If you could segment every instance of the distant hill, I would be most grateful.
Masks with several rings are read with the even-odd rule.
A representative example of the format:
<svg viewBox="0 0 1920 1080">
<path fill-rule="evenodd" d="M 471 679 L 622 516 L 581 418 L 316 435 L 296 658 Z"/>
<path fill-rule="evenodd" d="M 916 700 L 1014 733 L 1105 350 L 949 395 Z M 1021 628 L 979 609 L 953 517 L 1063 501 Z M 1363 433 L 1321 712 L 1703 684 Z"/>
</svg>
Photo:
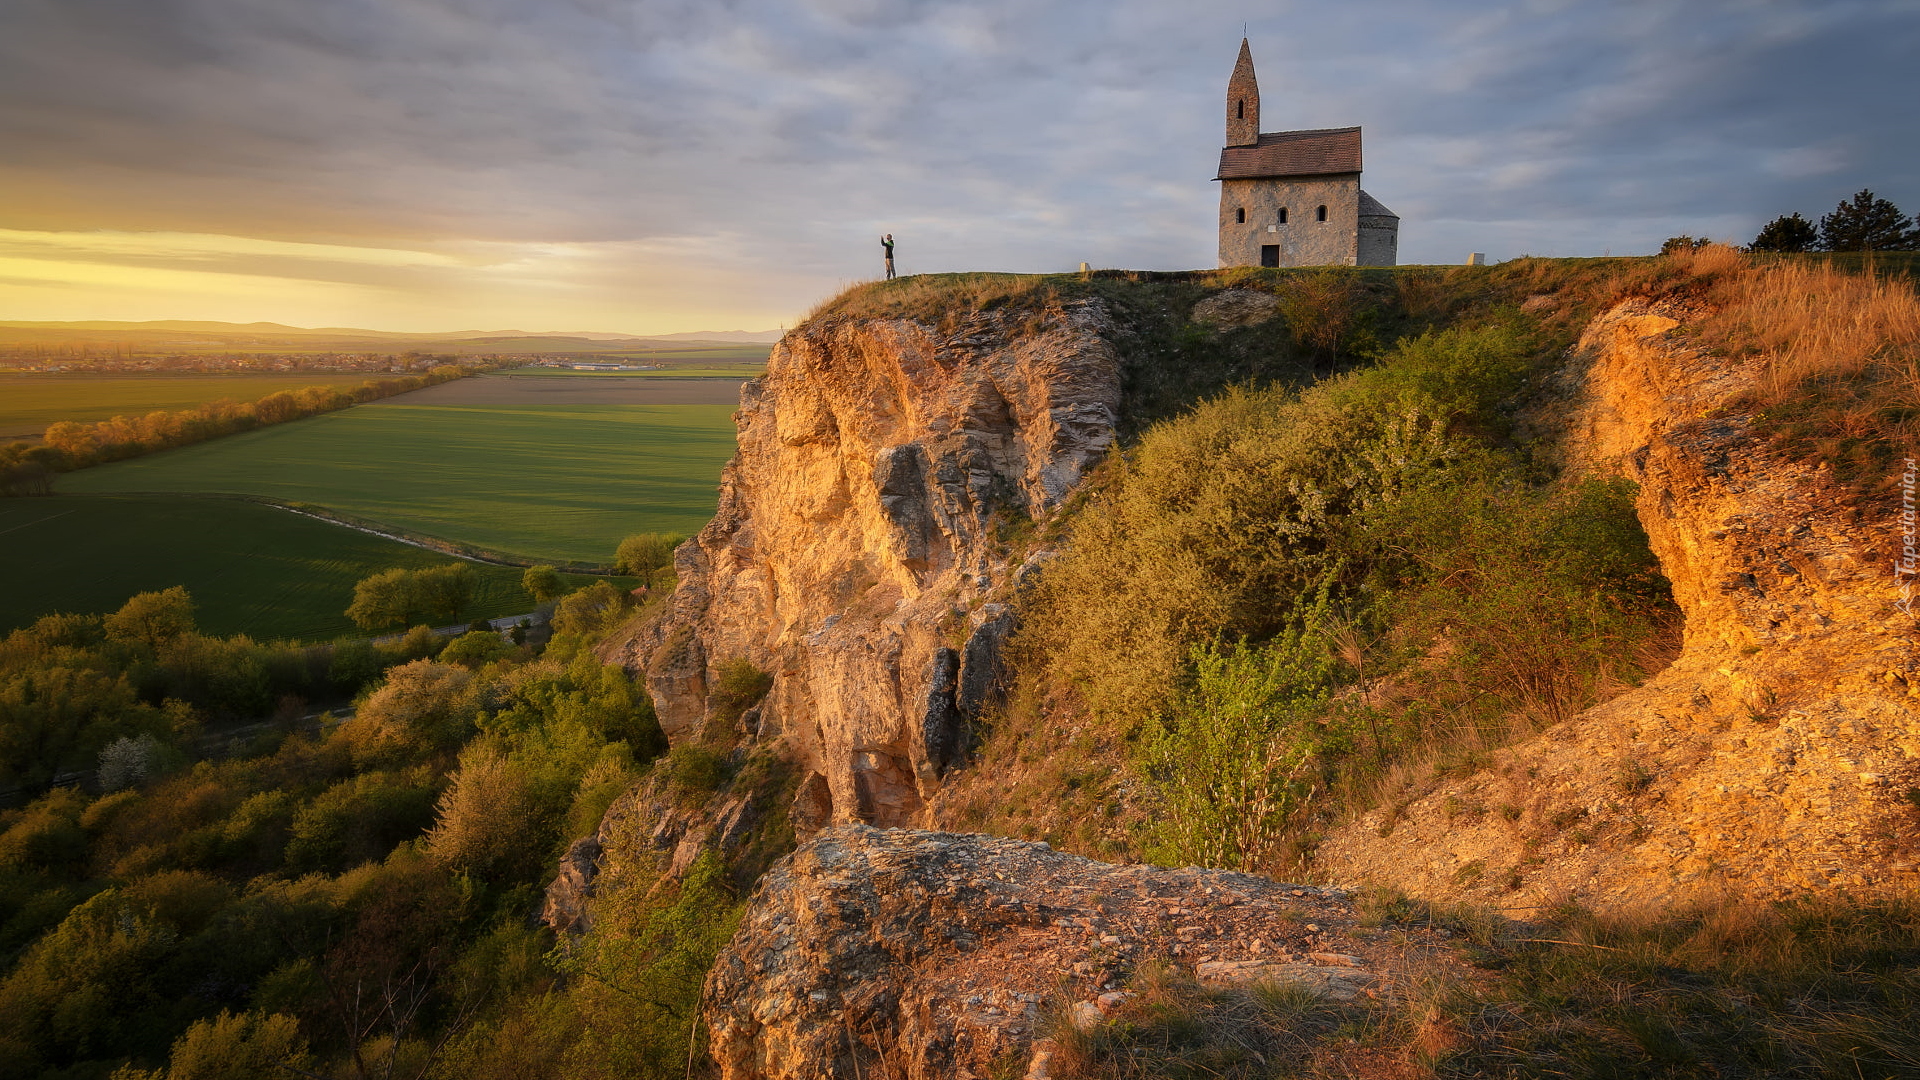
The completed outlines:
<svg viewBox="0 0 1920 1080">
<path fill-rule="evenodd" d="M 411 333 L 340 327 L 304 328 L 269 322 L 237 323 L 181 320 L 129 321 L 0 321 L 0 346 L 108 346 L 193 352 L 211 350 L 258 351 L 509 353 L 643 352 L 672 349 L 768 345 L 780 339 L 781 331 L 702 331 L 649 336 L 607 332 L 533 332 L 514 330 L 467 330 L 432 333 Z"/>
</svg>

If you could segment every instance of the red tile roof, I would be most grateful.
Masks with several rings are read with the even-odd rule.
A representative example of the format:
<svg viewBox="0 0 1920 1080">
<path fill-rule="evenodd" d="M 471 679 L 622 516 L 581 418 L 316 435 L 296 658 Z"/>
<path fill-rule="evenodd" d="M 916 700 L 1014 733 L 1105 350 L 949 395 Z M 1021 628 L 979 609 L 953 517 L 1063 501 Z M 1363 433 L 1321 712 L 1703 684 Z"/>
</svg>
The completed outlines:
<svg viewBox="0 0 1920 1080">
<path fill-rule="evenodd" d="M 1260 134 L 1255 146 L 1223 148 L 1217 179 L 1231 179 L 1357 173 L 1361 171 L 1361 128 L 1351 127 Z"/>
</svg>

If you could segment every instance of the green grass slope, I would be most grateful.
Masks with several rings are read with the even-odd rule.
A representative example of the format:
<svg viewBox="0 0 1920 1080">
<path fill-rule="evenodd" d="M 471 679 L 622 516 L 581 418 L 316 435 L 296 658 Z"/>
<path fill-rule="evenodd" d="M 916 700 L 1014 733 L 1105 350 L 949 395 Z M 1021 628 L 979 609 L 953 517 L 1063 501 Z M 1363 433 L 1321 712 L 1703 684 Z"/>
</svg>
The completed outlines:
<svg viewBox="0 0 1920 1080">
<path fill-rule="evenodd" d="M 422 567 L 451 562 L 446 556 L 256 503 L 239 500 L 158 495 L 76 496 L 0 501 L 0 564 L 11 568 L 0 594 L 0 632 L 56 611 L 83 613 L 114 611 L 134 594 L 183 584 L 198 602 L 198 624 L 208 634 L 320 640 L 357 632 L 343 614 L 357 580 L 388 567 Z M 519 568 L 477 565 L 478 589 L 469 617 L 497 617 L 531 610 L 532 603 L 519 588 Z"/>
<path fill-rule="evenodd" d="M 58 490 L 79 495 L 130 492 L 246 495 L 321 507 L 395 529 L 537 561 L 606 564 L 620 539 L 635 532 L 696 532 L 713 513 L 720 470 L 735 448 L 730 406 L 441 406 L 383 402 L 62 476 Z"/>
</svg>

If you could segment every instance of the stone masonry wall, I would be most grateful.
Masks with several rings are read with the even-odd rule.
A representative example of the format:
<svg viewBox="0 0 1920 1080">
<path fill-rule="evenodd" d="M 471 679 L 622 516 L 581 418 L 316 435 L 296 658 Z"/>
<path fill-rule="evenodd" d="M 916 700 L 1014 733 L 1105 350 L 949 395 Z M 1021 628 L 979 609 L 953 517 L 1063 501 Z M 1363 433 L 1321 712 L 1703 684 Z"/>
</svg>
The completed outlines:
<svg viewBox="0 0 1920 1080">
<path fill-rule="evenodd" d="M 1219 219 L 1219 266 L 1261 266 L 1261 246 L 1278 245 L 1280 266 L 1353 266 L 1358 262 L 1358 217 L 1360 186 L 1358 174 L 1320 177 L 1222 180 Z M 1317 221 L 1315 211 L 1319 205 L 1328 207 L 1327 221 Z M 1283 206 L 1289 211 L 1287 224 L 1279 224 L 1279 211 Z M 1246 222 L 1236 221 L 1236 209 L 1246 209 Z"/>
</svg>

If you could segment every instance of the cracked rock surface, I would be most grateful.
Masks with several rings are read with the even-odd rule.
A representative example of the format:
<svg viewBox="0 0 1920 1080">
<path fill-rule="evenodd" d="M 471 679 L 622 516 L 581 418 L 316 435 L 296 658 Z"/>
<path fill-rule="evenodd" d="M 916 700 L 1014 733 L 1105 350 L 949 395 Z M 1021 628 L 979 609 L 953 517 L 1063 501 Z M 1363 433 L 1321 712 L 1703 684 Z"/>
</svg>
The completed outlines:
<svg viewBox="0 0 1920 1080">
<path fill-rule="evenodd" d="M 1006 606 L 988 601 L 1019 572 L 1003 535 L 1048 517 L 1112 446 L 1122 387 L 1111 320 L 1099 302 L 1090 299 L 1035 312 L 975 311 L 947 329 L 913 321 L 816 316 L 774 347 L 766 376 L 745 385 L 736 419 L 740 449 L 723 473 L 716 516 L 675 558 L 678 583 L 666 614 L 607 656 L 643 674 L 663 730 L 676 744 L 698 733 L 710 717 L 708 695 L 722 664 L 743 658 L 773 676 L 772 688 L 754 716 L 754 738 L 782 741 L 801 768 L 808 804 L 796 821 L 912 823 L 964 745 L 968 723 L 998 692 L 1000 647 L 1013 627 Z"/>
<path fill-rule="evenodd" d="M 1920 626 L 1897 606 L 1895 506 L 1866 506 L 1825 471 L 1774 453 L 1740 400 L 1756 379 L 1758 361 L 1705 354 L 1675 336 L 1693 312 L 1634 298 L 1595 319 L 1556 377 L 1556 393 L 1528 419 L 1535 435 L 1556 441 L 1572 471 L 1628 477 L 1638 485 L 1637 513 L 1685 619 L 1684 648 L 1672 665 L 1642 685 L 1493 755 L 1489 768 L 1418 791 L 1333 832 L 1317 854 L 1319 868 L 1339 880 L 1387 884 L 1424 897 L 1468 900 L 1522 910 L 1570 898 L 1600 908 L 1672 903 L 1730 893 L 1773 899 L 1842 892 L 1859 895 L 1910 892 L 1920 881 Z"/>
<path fill-rule="evenodd" d="M 1335 1000 L 1394 992 L 1412 970 L 1432 971 L 1444 961 L 1438 932 L 1383 934 L 1358 926 L 1349 895 L 1234 872 L 1100 863 L 1034 843 L 984 835 L 877 829 L 856 825 L 825 830 L 763 878 L 739 930 L 707 977 L 703 1009 L 714 1055 L 726 1080 L 901 1076 L 915 1079 L 988 1077 L 1001 1062 L 1024 1060 L 1057 1015 L 1072 1023 L 1095 1023 L 1124 1000 L 1126 979 L 1141 963 L 1170 962 L 1216 987 L 1265 979 L 1293 983 Z"/>
</svg>

